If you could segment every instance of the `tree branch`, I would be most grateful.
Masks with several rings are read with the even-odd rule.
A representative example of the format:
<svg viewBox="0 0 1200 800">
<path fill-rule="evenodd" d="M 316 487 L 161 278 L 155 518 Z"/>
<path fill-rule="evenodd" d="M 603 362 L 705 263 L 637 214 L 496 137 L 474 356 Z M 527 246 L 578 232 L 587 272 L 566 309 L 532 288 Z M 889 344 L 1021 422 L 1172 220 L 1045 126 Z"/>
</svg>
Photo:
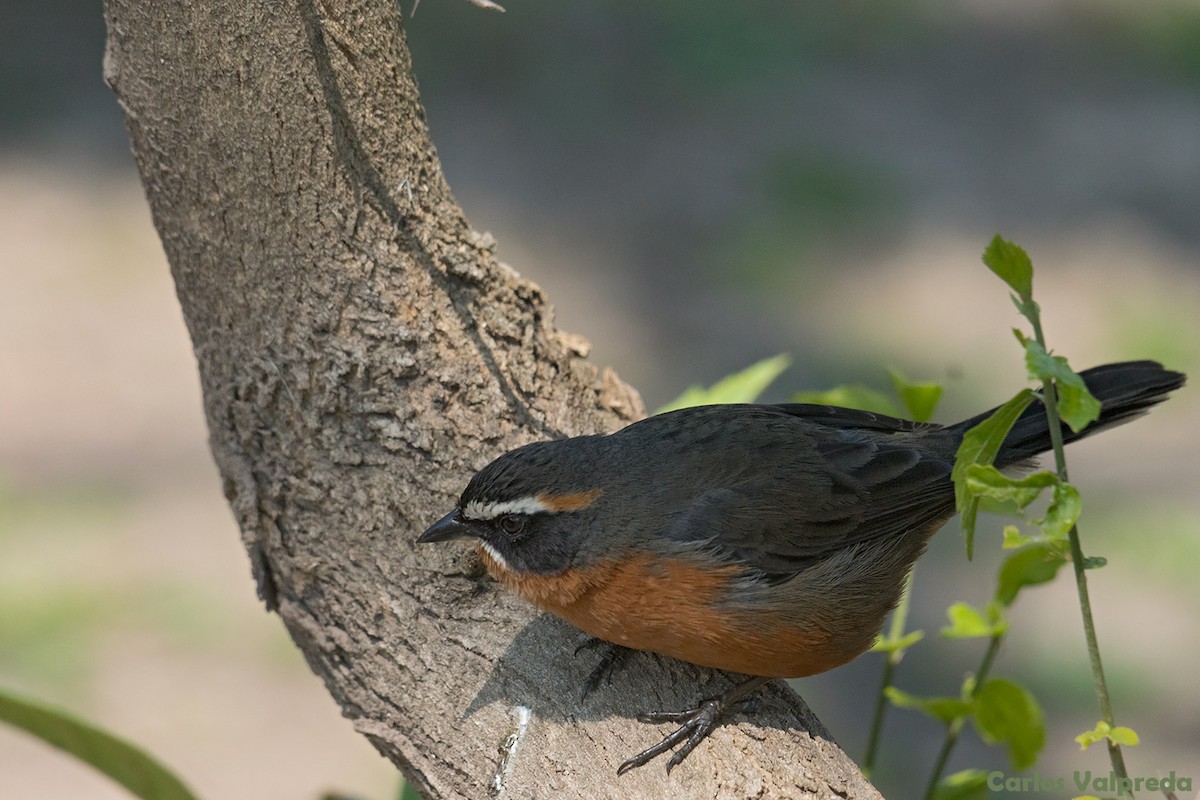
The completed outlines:
<svg viewBox="0 0 1200 800">
<path fill-rule="evenodd" d="M 587 342 L 556 330 L 543 292 L 495 259 L 491 237 L 472 232 L 447 186 L 425 125 L 396 4 L 389 0 L 168 4 L 138 0 L 106 0 L 109 37 L 104 71 L 125 112 L 135 155 L 196 351 L 213 451 L 264 601 L 281 615 L 297 645 L 356 727 L 430 797 L 878 797 L 803 704 L 782 686 L 771 689 L 768 708 L 745 724 L 725 726 L 667 779 L 654 764 L 617 780 L 616 765 L 663 733 L 631 719 L 639 711 L 688 705 L 730 684 L 725 675 L 645 655 L 581 705 L 577 693 L 593 659 L 573 659 L 574 631 L 507 595 L 483 575 L 473 555 L 447 547 L 415 551 L 414 536 L 451 505 L 468 476 L 493 456 L 533 439 L 614 429 L 644 412 L 636 392 L 586 361 Z"/>
</svg>

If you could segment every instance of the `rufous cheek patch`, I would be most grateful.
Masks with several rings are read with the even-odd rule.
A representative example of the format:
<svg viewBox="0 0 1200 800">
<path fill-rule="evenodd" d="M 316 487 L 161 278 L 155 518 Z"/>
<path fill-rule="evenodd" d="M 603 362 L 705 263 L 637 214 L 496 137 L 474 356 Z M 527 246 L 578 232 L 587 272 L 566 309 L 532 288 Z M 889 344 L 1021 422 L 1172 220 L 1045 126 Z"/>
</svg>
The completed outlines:
<svg viewBox="0 0 1200 800">
<path fill-rule="evenodd" d="M 541 503 L 552 513 L 559 513 L 576 511 L 584 509 L 593 504 L 604 492 L 600 488 L 587 491 L 561 494 L 552 494 L 544 492 L 537 495 L 537 500 Z"/>
</svg>

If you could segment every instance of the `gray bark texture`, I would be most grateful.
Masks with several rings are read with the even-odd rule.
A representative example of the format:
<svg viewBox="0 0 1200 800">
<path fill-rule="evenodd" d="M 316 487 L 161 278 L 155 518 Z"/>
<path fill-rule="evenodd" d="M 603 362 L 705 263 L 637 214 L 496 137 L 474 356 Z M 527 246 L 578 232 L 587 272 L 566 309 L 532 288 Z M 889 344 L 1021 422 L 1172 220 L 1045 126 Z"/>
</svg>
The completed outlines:
<svg viewBox="0 0 1200 800">
<path fill-rule="evenodd" d="M 668 777 L 661 760 L 618 779 L 615 766 L 669 730 L 636 722 L 639 710 L 682 709 L 731 684 L 729 676 L 645 655 L 581 704 L 578 690 L 598 655 L 573 656 L 577 633 L 499 590 L 465 545 L 414 547 L 415 535 L 450 508 L 471 473 L 504 450 L 540 438 L 612 430 L 644 413 L 638 393 L 586 360 L 587 342 L 554 329 L 551 309 L 539 288 L 496 260 L 491 237 L 471 230 L 444 180 L 420 104 L 395 0 L 287 0 L 283 2 L 107 0 L 106 77 L 124 109 L 137 163 L 197 355 L 212 449 L 265 603 L 280 614 L 297 645 L 354 725 L 429 798 L 879 797 L 800 700 L 780 683 L 765 694 L 766 709 L 721 728 Z"/>
</svg>

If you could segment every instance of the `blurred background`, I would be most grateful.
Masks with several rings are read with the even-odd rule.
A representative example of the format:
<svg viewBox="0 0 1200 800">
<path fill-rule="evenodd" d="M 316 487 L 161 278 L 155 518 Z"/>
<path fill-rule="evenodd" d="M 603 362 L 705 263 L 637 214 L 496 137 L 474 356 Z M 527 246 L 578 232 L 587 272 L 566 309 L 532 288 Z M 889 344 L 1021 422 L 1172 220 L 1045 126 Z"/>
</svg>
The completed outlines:
<svg viewBox="0 0 1200 800">
<path fill-rule="evenodd" d="M 1077 367 L 1146 356 L 1200 374 L 1200 11 L 1193 2 L 1053 0 L 723 4 L 509 1 L 502 16 L 459 0 L 424 0 L 406 26 L 430 121 L 449 180 L 474 225 L 497 236 L 501 257 L 548 291 L 562 328 L 591 338 L 597 363 L 613 365 L 655 408 L 694 383 L 708 383 L 766 356 L 788 351 L 794 362 L 766 398 L 853 381 L 886 388 L 888 367 L 947 385 L 939 420 L 950 422 L 1005 399 L 1024 383 L 1022 357 L 1008 329 L 1020 323 L 1003 287 L 978 261 L 984 245 L 997 231 L 1030 250 L 1050 344 Z M 98 0 L 4 1 L 0 31 L 0 683 L 67 707 L 144 745 L 178 770 L 203 798 L 306 798 L 332 788 L 376 799 L 395 793 L 396 774 L 351 728 L 254 594 L 244 553 L 207 450 L 193 357 L 113 98 L 100 79 L 104 29 Z M 1193 386 L 1139 422 L 1071 448 L 1071 477 L 1085 492 L 1084 547 L 1110 563 L 1089 575 L 1118 721 L 1137 729 L 1143 744 L 1125 752 L 1131 775 L 1200 775 L 1200 627 L 1197 391 Z M 1098 719 L 1072 584 L 1066 571 L 1055 584 L 1023 594 L 994 674 L 1022 679 L 1045 705 L 1049 729 L 1039 773 L 1109 772 L 1102 746 L 1081 753 L 1072 738 Z M 901 664 L 896 682 L 908 692 L 954 694 L 984 643 L 937 638 L 951 601 L 987 602 L 1000 554 L 997 521 L 988 521 L 971 564 L 952 524 L 919 566 L 910 625 L 928 636 Z M 0 796 L 120 798 L 123 791 L 22 734 L 0 726 Z M 861 759 L 881 665 L 873 655 L 796 686 L 849 753 Z M 876 782 L 888 797 L 916 797 L 942 738 L 941 725 L 908 711 L 890 712 Z M 950 766 L 1009 770 L 1004 754 L 967 734 Z"/>
</svg>

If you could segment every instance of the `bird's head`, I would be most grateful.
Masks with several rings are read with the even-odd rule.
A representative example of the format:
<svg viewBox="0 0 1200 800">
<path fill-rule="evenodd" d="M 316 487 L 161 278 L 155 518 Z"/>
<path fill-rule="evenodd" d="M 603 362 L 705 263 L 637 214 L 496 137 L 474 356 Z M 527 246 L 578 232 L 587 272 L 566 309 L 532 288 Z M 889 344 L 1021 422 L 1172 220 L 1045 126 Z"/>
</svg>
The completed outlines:
<svg viewBox="0 0 1200 800">
<path fill-rule="evenodd" d="M 605 437 L 592 436 L 531 444 L 506 453 L 479 471 L 471 480 L 453 510 L 418 537 L 418 543 L 474 538 L 500 569 L 520 573 L 555 574 L 575 565 L 581 549 L 594 529 L 605 490 L 597 481 L 597 461 Z"/>
</svg>

